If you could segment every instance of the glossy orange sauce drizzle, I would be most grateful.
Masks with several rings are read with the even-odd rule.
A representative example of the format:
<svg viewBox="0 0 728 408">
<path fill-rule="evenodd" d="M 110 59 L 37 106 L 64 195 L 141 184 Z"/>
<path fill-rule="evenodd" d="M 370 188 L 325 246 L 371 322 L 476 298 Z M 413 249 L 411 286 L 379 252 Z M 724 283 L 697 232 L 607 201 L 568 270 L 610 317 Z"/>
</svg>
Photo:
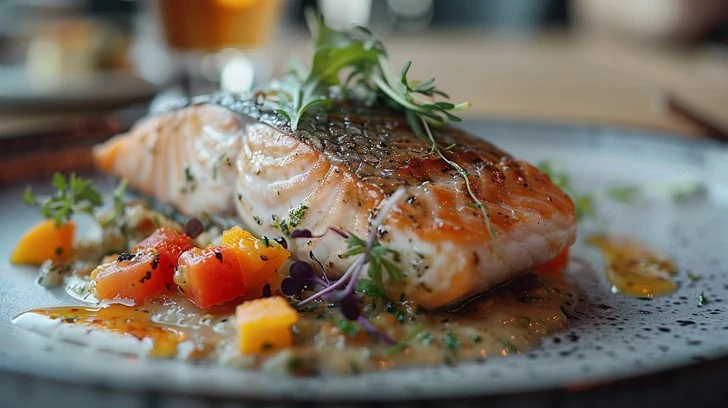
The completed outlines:
<svg viewBox="0 0 728 408">
<path fill-rule="evenodd" d="M 677 268 L 673 261 L 656 251 L 645 246 L 633 238 L 600 234 L 595 234 L 587 237 L 587 243 L 596 247 L 600 250 L 605 260 L 605 273 L 612 285 L 612 292 L 634 297 L 649 298 L 664 296 L 674 293 L 677 289 L 677 285 L 673 278 L 677 273 Z"/>
<path fill-rule="evenodd" d="M 14 321 L 35 315 L 49 318 L 53 320 L 61 320 L 65 324 L 85 325 L 108 330 L 113 332 L 131 335 L 140 340 L 149 339 L 153 342 L 148 356 L 160 358 L 170 358 L 176 356 L 178 345 L 189 338 L 185 330 L 153 322 L 151 311 L 141 307 L 132 307 L 119 304 L 114 304 L 103 307 L 64 307 L 37 309 L 25 312 L 15 318 Z"/>
</svg>

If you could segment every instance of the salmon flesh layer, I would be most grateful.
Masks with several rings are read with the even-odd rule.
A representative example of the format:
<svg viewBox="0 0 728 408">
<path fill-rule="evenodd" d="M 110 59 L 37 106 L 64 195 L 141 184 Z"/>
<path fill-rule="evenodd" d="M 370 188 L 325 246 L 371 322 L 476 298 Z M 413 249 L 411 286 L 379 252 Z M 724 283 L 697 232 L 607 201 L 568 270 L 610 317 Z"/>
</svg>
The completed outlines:
<svg viewBox="0 0 728 408">
<path fill-rule="evenodd" d="M 351 106 L 318 111 L 303 118 L 294 132 L 286 119 L 253 100 L 219 94 L 194 103 L 185 103 L 142 120 L 127 133 L 116 136 L 93 151 L 98 168 L 128 181 L 130 186 L 193 217 L 208 214 L 237 217 L 254 235 L 286 236 L 294 229 L 308 229 L 317 235 L 332 226 L 365 237 L 382 201 L 402 187 L 406 193 L 388 213 L 377 232 L 380 242 L 399 253 L 396 261 L 406 274 L 405 278 L 393 281 L 384 276 L 389 297 L 403 297 L 427 308 L 441 307 L 489 289 L 538 264 L 546 262 L 575 241 L 576 217 L 573 203 L 567 195 L 531 164 L 518 160 L 485 141 L 453 127 L 433 128 L 434 137 L 443 146 L 452 146 L 444 153 L 467 172 L 473 193 L 484 205 L 494 233 L 490 233 L 481 210 L 468 193 L 464 179 L 413 132 L 403 117 L 390 111 Z M 330 233 L 319 239 L 288 239 L 293 256 L 307 260 L 311 250 L 333 275 L 343 273 L 353 260 L 338 256 L 348 249 L 340 236 Z"/>
</svg>

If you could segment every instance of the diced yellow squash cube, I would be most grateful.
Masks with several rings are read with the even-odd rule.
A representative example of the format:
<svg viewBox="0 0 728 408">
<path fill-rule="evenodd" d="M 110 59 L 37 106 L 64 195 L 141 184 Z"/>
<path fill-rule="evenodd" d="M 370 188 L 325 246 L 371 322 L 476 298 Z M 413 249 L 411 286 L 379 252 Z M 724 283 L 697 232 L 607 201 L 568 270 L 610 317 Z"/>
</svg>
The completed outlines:
<svg viewBox="0 0 728 408">
<path fill-rule="evenodd" d="M 257 297 L 261 296 L 263 287 L 290 255 L 290 252 L 273 240 L 265 242 L 239 227 L 235 226 L 223 232 L 221 244 L 237 249 L 238 259 L 244 278 L 246 286 L 249 288 L 249 293 Z"/>
<path fill-rule="evenodd" d="M 239 349 L 241 354 L 248 355 L 282 349 L 293 345 L 293 340 L 291 328 L 299 319 L 299 313 L 282 297 L 277 296 L 247 301 L 236 307 L 236 313 L 239 341 Z"/>
<path fill-rule="evenodd" d="M 41 265 L 45 260 L 51 260 L 57 263 L 62 263 L 67 261 L 70 257 L 72 253 L 75 230 L 75 223 L 71 221 L 66 222 L 57 227 L 54 220 L 44 220 L 25 233 L 20 239 L 15 249 L 11 255 L 10 262 L 17 264 Z"/>
</svg>

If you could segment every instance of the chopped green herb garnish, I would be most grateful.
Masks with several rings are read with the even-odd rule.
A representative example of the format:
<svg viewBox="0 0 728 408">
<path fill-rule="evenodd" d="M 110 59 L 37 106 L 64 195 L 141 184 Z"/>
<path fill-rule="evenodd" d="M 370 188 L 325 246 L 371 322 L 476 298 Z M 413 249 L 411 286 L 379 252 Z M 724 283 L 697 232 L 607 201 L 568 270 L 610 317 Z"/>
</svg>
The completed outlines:
<svg viewBox="0 0 728 408">
<path fill-rule="evenodd" d="M 696 282 L 702 279 L 702 277 L 691 272 L 688 272 L 687 275 L 688 279 L 692 282 Z"/>
<path fill-rule="evenodd" d="M 696 199 L 703 197 L 707 194 L 708 190 L 705 184 L 699 181 L 681 181 L 683 182 L 676 183 L 668 188 L 668 194 L 675 203 L 680 204 L 684 204 Z"/>
<path fill-rule="evenodd" d="M 429 346 L 433 343 L 434 339 L 433 335 L 431 333 L 427 332 L 423 332 L 418 335 L 418 337 L 424 346 Z"/>
<path fill-rule="evenodd" d="M 77 176 L 73 173 L 67 178 L 62 174 L 57 172 L 52 177 L 51 185 L 57 190 L 50 197 L 40 201 L 33 195 L 31 187 L 28 187 L 23 194 L 23 200 L 30 205 L 40 205 L 43 217 L 47 219 L 54 219 L 57 227 L 66 221 L 70 221 L 75 213 L 85 213 L 93 216 L 95 211 L 102 206 L 103 202 L 101 195 L 92 185 L 90 181 Z"/>
<path fill-rule="evenodd" d="M 480 335 L 474 334 L 470 336 L 470 341 L 475 344 L 477 344 L 481 342 L 482 341 L 482 337 Z"/>
<path fill-rule="evenodd" d="M 277 215 L 272 215 L 272 221 L 271 226 L 278 229 L 286 236 L 290 236 L 290 231 L 287 220 L 285 218 L 276 216 Z"/>
<path fill-rule="evenodd" d="M 259 225 L 262 225 L 262 221 L 261 217 L 257 216 L 253 216 L 254 221 Z"/>
<path fill-rule="evenodd" d="M 551 181 L 569 195 L 574 203 L 577 217 L 578 220 L 591 219 L 599 223 L 603 223 L 599 217 L 596 210 L 594 200 L 592 196 L 588 194 L 582 194 L 576 191 L 572 186 L 570 178 L 566 173 L 556 170 L 553 164 L 549 161 L 543 161 L 538 164 L 538 168 L 551 179 Z"/>
<path fill-rule="evenodd" d="M 299 371 L 306 366 L 303 359 L 299 358 L 296 357 L 289 360 L 287 366 L 289 371 L 291 372 L 295 372 Z"/>
<path fill-rule="evenodd" d="M 22 197 L 22 199 L 26 204 L 31 205 L 35 205 L 36 201 L 35 197 L 33 195 L 31 186 L 27 186 Z"/>
<path fill-rule="evenodd" d="M 606 193 L 612 200 L 629 204 L 633 204 L 639 201 L 641 197 L 641 190 L 639 186 L 635 185 L 616 185 L 607 189 Z"/>
<path fill-rule="evenodd" d="M 510 353 L 518 353 L 519 351 L 517 347 L 516 347 L 508 338 L 504 337 L 500 339 L 500 341 Z"/>
<path fill-rule="evenodd" d="M 343 320 L 338 323 L 337 327 L 340 333 L 350 337 L 353 337 L 357 335 L 359 331 L 359 326 L 356 322 L 347 320 Z"/>
<path fill-rule="evenodd" d="M 190 167 L 185 167 L 184 171 L 185 179 L 188 183 L 194 181 L 194 178 L 191 171 Z"/>
<path fill-rule="evenodd" d="M 304 205 L 300 205 L 298 208 L 294 209 L 289 212 L 289 220 L 288 224 L 292 227 L 298 226 L 305 216 L 308 207 Z"/>
<path fill-rule="evenodd" d="M 705 296 L 704 292 L 701 292 L 698 297 L 698 306 L 701 307 L 706 305 L 710 303 L 710 301 L 707 296 Z"/>
<path fill-rule="evenodd" d="M 445 348 L 449 351 L 455 351 L 460 345 L 460 340 L 458 336 L 450 332 L 449 332 L 443 335 L 443 344 Z"/>
<path fill-rule="evenodd" d="M 267 236 L 263 236 L 262 235 L 261 240 L 265 246 L 266 247 L 270 247 L 270 241 L 268 237 Z"/>
<path fill-rule="evenodd" d="M 58 256 L 62 255 L 64 251 L 64 248 L 62 247 L 56 247 L 54 253 L 55 251 L 55 255 Z"/>
</svg>

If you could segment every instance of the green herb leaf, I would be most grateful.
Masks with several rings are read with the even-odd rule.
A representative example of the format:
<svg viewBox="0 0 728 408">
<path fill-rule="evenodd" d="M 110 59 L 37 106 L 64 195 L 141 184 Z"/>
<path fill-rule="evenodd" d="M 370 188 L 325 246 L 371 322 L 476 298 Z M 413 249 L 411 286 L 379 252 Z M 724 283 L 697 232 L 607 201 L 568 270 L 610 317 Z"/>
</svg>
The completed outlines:
<svg viewBox="0 0 728 408">
<path fill-rule="evenodd" d="M 57 172 L 52 176 L 51 184 L 56 190 L 50 197 L 40 202 L 33 197 L 31 188 L 27 188 L 23 196 L 24 201 L 32 205 L 41 205 L 41 215 L 47 219 L 54 219 L 57 227 L 64 222 L 70 220 L 75 213 L 86 213 L 92 215 L 103 204 L 101 195 L 92 185 L 90 181 L 83 179 L 72 174 L 67 178 L 62 174 Z"/>
<path fill-rule="evenodd" d="M 635 185 L 616 185 L 607 189 L 606 193 L 612 200 L 620 202 L 629 204 L 633 204 L 639 201 L 641 197 L 641 190 L 639 186 Z"/>
<path fill-rule="evenodd" d="M 431 333 L 427 332 L 423 332 L 418 335 L 418 337 L 424 346 L 429 346 L 433 343 L 434 339 L 433 335 Z"/>
<path fill-rule="evenodd" d="M 701 307 L 706 305 L 710 303 L 710 300 L 705 296 L 704 292 L 701 292 L 698 297 L 698 306 Z"/>
<path fill-rule="evenodd" d="M 552 182 L 569 195 L 574 203 L 577 219 L 580 220 L 591 219 L 600 224 L 604 223 L 597 212 L 593 196 L 577 192 L 572 186 L 570 178 L 565 172 L 557 171 L 554 165 L 549 161 L 541 161 L 537 166 L 540 170 L 550 178 Z"/>
<path fill-rule="evenodd" d="M 359 325 L 355 322 L 347 320 L 341 320 L 337 325 L 339 332 L 347 336 L 352 337 L 356 336 L 359 331 Z"/>
<path fill-rule="evenodd" d="M 519 351 L 517 347 L 507 338 L 503 336 L 500 340 L 500 341 L 510 353 L 518 353 Z"/>
<path fill-rule="evenodd" d="M 22 197 L 23 200 L 26 204 L 30 205 L 34 205 L 36 204 L 36 200 L 32 192 L 32 188 L 31 186 L 27 186 Z"/>
<path fill-rule="evenodd" d="M 381 289 L 375 282 L 370 279 L 360 279 L 355 283 L 355 288 L 356 292 L 364 294 L 369 296 L 376 297 L 385 297 L 385 293 Z"/>
<path fill-rule="evenodd" d="M 106 214 L 100 222 L 101 226 L 105 227 L 112 224 L 123 217 L 125 213 L 125 207 L 124 198 L 128 184 L 128 179 L 122 179 L 112 193 L 113 201 L 113 207 L 111 211 Z M 159 223 L 158 218 L 154 223 Z"/>
<path fill-rule="evenodd" d="M 309 207 L 303 204 L 298 207 L 294 209 L 289 212 L 289 223 L 290 227 L 297 227 L 304 218 L 307 211 Z"/>
<path fill-rule="evenodd" d="M 457 350 L 460 346 L 460 340 L 458 336 L 450 332 L 444 334 L 443 339 L 443 344 L 446 349 L 451 352 Z"/>
</svg>

